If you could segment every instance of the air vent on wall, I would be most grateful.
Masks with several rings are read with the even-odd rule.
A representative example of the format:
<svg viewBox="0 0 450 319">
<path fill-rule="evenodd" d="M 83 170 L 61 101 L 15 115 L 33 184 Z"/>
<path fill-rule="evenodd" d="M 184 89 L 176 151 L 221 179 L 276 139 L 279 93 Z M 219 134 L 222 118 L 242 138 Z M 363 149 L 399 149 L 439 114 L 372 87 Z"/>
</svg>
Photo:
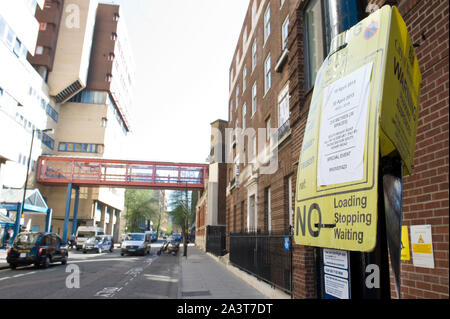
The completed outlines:
<svg viewBox="0 0 450 319">
<path fill-rule="evenodd" d="M 63 90 L 55 96 L 55 99 L 57 103 L 61 103 L 65 102 L 77 93 L 83 89 L 83 87 L 81 83 L 77 80 Z"/>
</svg>

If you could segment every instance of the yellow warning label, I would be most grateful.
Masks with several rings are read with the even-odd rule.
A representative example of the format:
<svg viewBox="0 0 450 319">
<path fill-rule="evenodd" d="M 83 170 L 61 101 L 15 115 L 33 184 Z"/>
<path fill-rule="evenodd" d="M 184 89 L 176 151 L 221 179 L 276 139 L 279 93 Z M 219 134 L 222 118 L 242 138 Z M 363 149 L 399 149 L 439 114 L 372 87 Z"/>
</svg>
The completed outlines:
<svg viewBox="0 0 450 319">
<path fill-rule="evenodd" d="M 432 245 L 430 244 L 414 244 L 412 245 L 413 253 L 431 254 L 432 254 Z"/>
<path fill-rule="evenodd" d="M 423 241 L 422 235 L 420 235 L 418 241 L 418 243 L 424 243 L 424 239 Z"/>
<path fill-rule="evenodd" d="M 401 260 L 410 260 L 410 249 L 409 240 L 408 227 L 406 226 L 402 226 L 401 235 Z"/>
</svg>

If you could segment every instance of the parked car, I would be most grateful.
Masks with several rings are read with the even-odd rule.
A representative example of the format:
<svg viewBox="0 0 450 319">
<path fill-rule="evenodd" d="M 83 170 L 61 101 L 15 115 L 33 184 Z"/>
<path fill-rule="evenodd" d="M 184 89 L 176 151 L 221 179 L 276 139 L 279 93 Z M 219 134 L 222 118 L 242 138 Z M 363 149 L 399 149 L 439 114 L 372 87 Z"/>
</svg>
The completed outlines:
<svg viewBox="0 0 450 319">
<path fill-rule="evenodd" d="M 7 261 L 11 268 L 14 269 L 18 266 L 22 266 L 34 264 L 36 268 L 42 267 L 43 268 L 47 268 L 51 262 L 61 262 L 63 265 L 67 263 L 68 259 L 68 249 L 62 242 L 61 238 L 58 234 L 45 232 L 23 232 L 18 234 L 7 254 Z"/>
<path fill-rule="evenodd" d="M 146 231 L 145 234 L 149 234 L 150 236 L 151 242 L 153 242 L 157 241 L 158 237 L 157 239 L 157 232 L 155 231 Z"/>
<path fill-rule="evenodd" d="M 182 235 L 180 234 L 175 234 L 172 236 L 174 241 L 180 243 L 182 242 Z"/>
<path fill-rule="evenodd" d="M 121 255 L 123 256 L 126 254 L 139 254 L 144 255 L 150 253 L 151 247 L 151 243 L 150 234 L 140 233 L 128 233 L 125 237 L 121 245 Z"/>
<path fill-rule="evenodd" d="M 84 244 L 87 240 L 88 238 L 97 236 L 102 235 L 104 235 L 104 229 L 99 227 L 91 226 L 79 226 L 77 230 L 76 237 L 76 249 L 78 250 L 82 249 Z"/>
<path fill-rule="evenodd" d="M 108 251 L 112 252 L 113 251 L 113 247 L 112 236 L 110 235 L 99 235 L 101 236 L 96 236 L 88 238 L 86 242 L 83 245 L 83 253 L 87 253 L 89 251 L 95 251 L 98 253 L 100 253 L 104 251 Z"/>
</svg>

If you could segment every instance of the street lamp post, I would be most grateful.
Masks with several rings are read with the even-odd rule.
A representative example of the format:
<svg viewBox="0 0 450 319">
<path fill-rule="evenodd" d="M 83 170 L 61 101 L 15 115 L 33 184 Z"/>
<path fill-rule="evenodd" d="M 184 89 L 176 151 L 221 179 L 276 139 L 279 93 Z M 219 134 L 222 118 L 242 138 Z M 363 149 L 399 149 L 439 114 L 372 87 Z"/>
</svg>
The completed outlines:
<svg viewBox="0 0 450 319">
<path fill-rule="evenodd" d="M 33 129 L 32 131 L 31 146 L 30 144 L 29 156 L 27 162 L 26 176 L 25 181 L 23 195 L 22 202 L 20 207 L 19 218 L 22 218 L 22 216 L 24 212 L 24 207 L 25 203 L 27 186 L 28 180 L 28 175 L 30 167 L 32 153 L 32 149 L 34 140 L 34 137 L 35 131 L 41 131 L 41 133 L 52 132 L 55 130 L 51 129 L 47 129 L 41 130 L 37 129 Z M 19 226 L 17 224 L 16 227 L 14 237 L 17 235 Z M 21 220 L 16 217 L 16 221 L 18 219 L 19 221 Z"/>
</svg>

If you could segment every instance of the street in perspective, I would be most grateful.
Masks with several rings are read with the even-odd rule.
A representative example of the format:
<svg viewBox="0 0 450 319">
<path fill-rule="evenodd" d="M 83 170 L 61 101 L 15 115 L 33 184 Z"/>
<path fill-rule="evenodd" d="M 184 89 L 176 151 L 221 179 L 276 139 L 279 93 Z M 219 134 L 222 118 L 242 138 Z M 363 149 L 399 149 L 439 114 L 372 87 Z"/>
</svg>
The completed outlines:
<svg viewBox="0 0 450 319">
<path fill-rule="evenodd" d="M 232 315 L 269 317 L 290 309 L 300 299 L 333 300 L 449 299 L 449 193 L 448 189 L 449 93 L 449 3 L 445 0 L 165 0 L 16 0 L 0 2 L 0 299 L 176 300 L 164 314 L 209 317 Z"/>
</svg>

